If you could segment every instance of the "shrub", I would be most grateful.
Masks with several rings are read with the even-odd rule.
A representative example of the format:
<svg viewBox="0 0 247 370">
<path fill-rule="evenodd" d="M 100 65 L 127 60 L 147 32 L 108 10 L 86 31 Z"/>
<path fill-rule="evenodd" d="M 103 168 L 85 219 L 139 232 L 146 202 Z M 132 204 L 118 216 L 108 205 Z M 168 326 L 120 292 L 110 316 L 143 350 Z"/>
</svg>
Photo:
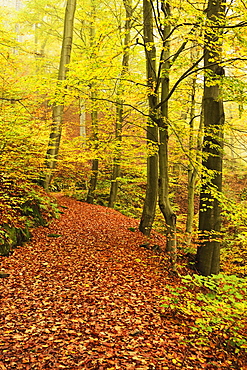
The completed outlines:
<svg viewBox="0 0 247 370">
<path fill-rule="evenodd" d="M 247 338 L 246 334 L 247 312 L 247 279 L 238 277 L 234 275 L 229 276 L 221 274 L 207 277 L 196 275 L 188 275 L 180 278 L 182 285 L 177 287 L 171 286 L 167 286 L 167 295 L 162 298 L 162 307 L 173 312 L 175 314 L 181 314 L 191 319 L 192 324 L 189 329 L 194 333 L 197 340 L 203 344 L 207 344 L 212 334 L 219 342 L 228 347 L 234 347 L 235 352 L 242 350 L 247 351 Z"/>
</svg>

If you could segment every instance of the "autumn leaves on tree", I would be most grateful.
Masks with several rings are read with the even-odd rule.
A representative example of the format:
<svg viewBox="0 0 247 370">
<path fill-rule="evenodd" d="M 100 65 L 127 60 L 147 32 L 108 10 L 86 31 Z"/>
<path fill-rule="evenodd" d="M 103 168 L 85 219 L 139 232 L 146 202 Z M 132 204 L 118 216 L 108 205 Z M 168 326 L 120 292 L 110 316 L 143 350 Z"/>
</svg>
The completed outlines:
<svg viewBox="0 0 247 370">
<path fill-rule="evenodd" d="M 123 209 L 133 205 L 140 219 L 139 230 L 148 237 L 156 219 L 155 214 L 162 215 L 167 244 L 166 248 L 175 269 L 177 246 L 177 224 L 180 220 L 176 204 L 172 198 L 176 196 L 174 167 L 187 181 L 188 199 L 186 233 L 182 238 L 190 245 L 194 237 L 194 230 L 199 232 L 197 243 L 197 270 L 206 275 L 219 273 L 221 232 L 222 180 L 224 131 L 229 137 L 225 123 L 235 122 L 236 118 L 225 117 L 223 104 L 230 104 L 225 97 L 224 83 L 231 87 L 233 105 L 239 97 L 241 72 L 245 62 L 245 38 L 240 32 L 246 25 L 246 10 L 242 1 L 228 2 L 210 0 L 206 3 L 170 0 L 143 0 L 143 3 L 126 0 L 104 4 L 95 0 L 84 2 L 68 0 L 65 9 L 62 3 L 56 6 L 48 1 L 41 12 L 37 5 L 29 3 L 23 8 L 19 17 L 23 26 L 30 33 L 30 22 L 35 25 L 33 37 L 35 53 L 30 52 L 30 59 L 35 59 L 27 74 L 34 87 L 33 91 L 44 125 L 38 158 L 34 166 L 42 179 L 46 190 L 65 189 L 70 192 L 79 190 L 88 203 L 96 202 L 112 208 Z M 26 98 L 17 91 L 2 95 L 2 101 L 8 111 L 18 106 L 24 112 L 22 100 Z M 86 117 L 86 129 L 81 136 L 79 130 L 79 115 Z M 195 210 L 198 202 L 194 195 L 200 198 L 198 221 Z M 26 11 L 32 15 L 28 21 Z"/>
</svg>

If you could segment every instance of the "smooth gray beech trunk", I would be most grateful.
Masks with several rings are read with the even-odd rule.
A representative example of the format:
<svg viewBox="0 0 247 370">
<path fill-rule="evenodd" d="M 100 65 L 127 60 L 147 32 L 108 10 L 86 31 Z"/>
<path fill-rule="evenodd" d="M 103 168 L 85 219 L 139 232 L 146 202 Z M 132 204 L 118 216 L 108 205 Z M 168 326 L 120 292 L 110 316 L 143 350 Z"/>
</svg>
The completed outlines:
<svg viewBox="0 0 247 370">
<path fill-rule="evenodd" d="M 188 192 L 187 205 L 187 217 L 186 222 L 187 244 L 190 245 L 193 231 L 194 214 L 195 202 L 195 191 L 196 183 L 198 179 L 198 171 L 201 164 L 202 137 L 203 123 L 203 108 L 200 115 L 200 121 L 198 129 L 196 134 L 195 126 L 196 114 L 196 90 L 198 74 L 195 74 L 192 79 L 191 90 L 191 102 L 189 120 L 190 118 L 189 127 L 189 153 L 188 176 L 188 181 L 187 188 Z M 191 51 L 191 57 L 192 63 L 198 59 L 199 55 L 198 51 L 195 52 Z"/>
<path fill-rule="evenodd" d="M 190 244 L 191 242 L 191 237 L 193 229 L 194 209 L 194 205 L 195 187 L 197 175 L 195 159 L 194 151 L 193 151 L 195 143 L 194 132 L 195 109 L 196 99 L 195 101 L 196 89 L 196 83 L 197 75 L 195 75 L 192 80 L 191 93 L 191 100 L 189 130 L 189 154 L 188 175 L 188 186 L 187 184 L 188 195 L 187 216 L 186 223 L 187 243 Z"/>
<path fill-rule="evenodd" d="M 176 217 L 173 211 L 169 198 L 169 178 L 168 167 L 169 163 L 168 156 L 168 142 L 169 138 L 168 131 L 168 100 L 166 99 L 169 93 L 169 84 L 170 62 L 170 42 L 169 38 L 170 30 L 170 26 L 169 24 L 163 27 L 163 51 L 162 58 L 164 61 L 162 65 L 161 94 L 161 101 L 164 101 L 161 107 L 161 117 L 159 127 L 159 137 L 160 141 L 159 146 L 159 178 L 158 182 L 159 190 L 158 192 L 159 196 L 159 207 L 166 221 L 166 250 L 170 253 L 173 267 L 175 268 L 176 256 Z M 168 2 L 164 2 L 161 8 L 164 14 L 164 18 L 170 18 L 170 6 Z"/>
<path fill-rule="evenodd" d="M 140 222 L 139 229 L 144 235 L 150 235 L 155 215 L 158 193 L 158 129 L 157 124 L 153 119 L 149 119 L 147 125 L 147 137 L 148 152 L 149 154 L 147 160 L 147 179 L 146 192 L 142 214 Z M 157 119 L 158 119 L 156 110 L 155 110 L 158 100 L 157 94 L 154 90 L 156 85 L 156 51 L 154 41 L 153 19 L 151 2 L 147 0 L 143 0 L 143 14 L 144 36 L 144 41 L 146 57 L 146 70 L 147 82 L 149 89 L 148 101 L 149 105 L 149 115 Z"/>
<path fill-rule="evenodd" d="M 123 0 L 124 5 L 125 9 L 125 18 L 126 16 L 125 25 L 124 48 L 123 52 L 122 65 L 120 80 L 117 91 L 116 119 L 115 131 L 115 135 L 116 145 L 114 158 L 113 163 L 111 182 L 110 194 L 108 206 L 109 207 L 113 208 L 117 197 L 118 187 L 119 183 L 118 179 L 120 175 L 121 149 L 122 134 L 123 114 L 124 111 L 123 106 L 123 101 L 121 95 L 123 92 L 123 80 L 127 73 L 129 68 L 129 55 L 130 39 L 130 35 L 132 16 L 133 11 L 132 8 L 132 0 Z"/>
<path fill-rule="evenodd" d="M 119 98 L 118 100 L 117 98 L 116 116 L 115 131 L 115 142 L 116 142 L 114 151 L 113 168 L 112 166 L 111 182 L 110 193 L 109 198 L 108 207 L 113 208 L 117 198 L 118 189 L 119 185 L 120 170 L 121 168 L 120 164 L 121 160 L 121 150 L 122 134 L 123 112 L 123 105 Z"/>
<path fill-rule="evenodd" d="M 79 107 L 80 115 L 79 113 L 80 123 L 80 137 L 82 138 L 83 142 L 82 146 L 84 145 L 84 141 L 85 141 L 87 135 L 86 128 L 86 118 L 85 105 L 83 99 L 79 99 Z"/>
<path fill-rule="evenodd" d="M 55 103 L 52 110 L 52 123 L 46 156 L 45 165 L 46 169 L 45 173 L 44 186 L 46 190 L 48 190 L 57 162 L 62 132 L 63 117 L 64 107 L 63 103 Z M 58 88 L 63 86 L 64 82 L 66 79 L 68 68 L 70 62 L 72 46 L 73 36 L 74 20 L 74 16 L 76 8 L 76 0 L 68 0 L 67 3 L 65 12 L 64 25 L 63 37 L 58 77 Z M 61 100 L 61 97 L 58 98 Z"/>
<path fill-rule="evenodd" d="M 195 210 L 195 192 L 196 184 L 198 176 L 198 163 L 196 160 L 193 165 L 189 164 L 188 169 L 188 181 L 187 188 L 188 192 L 187 203 L 187 216 L 186 223 L 187 243 L 188 245 L 191 244 L 192 235 L 193 231 L 193 226 Z"/>
<path fill-rule="evenodd" d="M 193 229 L 193 225 L 195 210 L 195 193 L 196 185 L 198 178 L 198 171 L 201 164 L 202 137 L 203 127 L 203 111 L 201 114 L 200 123 L 197 136 L 196 141 L 197 142 L 193 141 L 193 148 L 196 146 L 196 153 L 194 157 L 192 150 L 192 146 L 190 146 L 189 153 L 190 159 L 191 161 L 188 167 L 188 183 L 187 187 L 188 193 L 188 198 L 186 226 L 187 240 L 187 244 L 190 245 L 192 237 Z M 190 127 L 190 131 L 189 135 L 191 140 L 192 136 L 192 131 L 195 128 L 192 128 L 193 124 Z M 190 140 L 190 144 L 192 144 L 192 141 Z"/>
<path fill-rule="evenodd" d="M 98 112 L 95 108 L 91 113 L 92 135 L 93 148 L 96 155 L 96 156 L 92 161 L 91 175 L 90 178 L 88 190 L 86 202 L 90 204 L 93 204 L 94 200 L 95 192 L 97 184 L 99 165 L 99 161 L 97 157 L 98 147 Z M 91 95 L 92 100 L 95 96 L 94 92 L 92 90 Z"/>
<path fill-rule="evenodd" d="M 92 204 L 94 203 L 95 192 L 97 185 L 98 174 L 99 168 L 98 149 L 99 145 L 98 136 L 98 110 L 95 106 L 95 102 L 97 98 L 97 92 L 93 81 L 90 86 L 90 90 L 92 107 L 91 114 L 92 136 L 92 144 L 94 152 L 94 157 L 92 161 L 91 175 L 90 178 L 89 185 L 86 202 Z M 91 0 L 91 14 L 90 35 L 90 39 L 91 55 L 91 59 L 96 58 L 95 49 L 95 31 L 96 33 L 95 25 L 96 19 L 95 21 L 96 15 L 96 5 L 95 0 Z"/>
<path fill-rule="evenodd" d="M 220 230 L 221 224 L 220 211 L 220 207 L 217 195 L 222 189 L 222 162 L 223 140 L 224 111 L 223 102 L 220 93 L 219 83 L 224 71 L 220 64 L 221 60 L 222 31 L 224 24 L 225 6 L 225 2 L 221 0 L 209 0 L 207 10 L 207 27 L 205 33 L 205 46 L 204 50 L 205 54 L 204 63 L 207 73 L 205 78 L 203 103 L 204 113 L 204 122 L 203 159 L 204 175 L 202 178 L 202 186 L 200 196 L 199 229 L 201 236 L 201 241 L 197 251 L 197 269 L 204 275 L 218 274 L 220 267 Z"/>
</svg>

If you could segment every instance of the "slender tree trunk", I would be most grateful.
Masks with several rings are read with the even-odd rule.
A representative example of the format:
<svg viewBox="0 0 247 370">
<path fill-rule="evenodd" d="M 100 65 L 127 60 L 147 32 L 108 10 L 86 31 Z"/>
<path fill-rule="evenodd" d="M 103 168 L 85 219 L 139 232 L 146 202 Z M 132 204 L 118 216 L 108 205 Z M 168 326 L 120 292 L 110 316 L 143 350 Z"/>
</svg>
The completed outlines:
<svg viewBox="0 0 247 370">
<path fill-rule="evenodd" d="M 156 209 L 158 192 L 158 130 L 156 121 L 158 120 L 157 113 L 154 108 L 157 104 L 157 95 L 154 90 L 156 83 L 156 50 L 154 44 L 153 19 L 151 2 L 147 0 L 143 0 L 143 13 L 144 35 L 144 41 L 146 58 L 147 81 L 149 89 L 149 94 L 148 98 L 149 104 L 149 112 L 150 116 L 154 116 L 154 120 L 149 119 L 147 127 L 147 142 L 149 153 L 147 160 L 147 179 L 146 194 L 139 229 L 144 235 L 149 235 L 151 231 Z"/>
<path fill-rule="evenodd" d="M 191 94 L 190 114 L 189 131 L 189 153 L 188 176 L 188 183 L 187 188 L 188 192 L 187 207 L 186 234 L 187 232 L 187 244 L 190 245 L 192 236 L 193 228 L 195 201 L 195 189 L 198 177 L 199 168 L 201 165 L 201 161 L 203 121 L 203 108 L 201 111 L 198 131 L 196 136 L 195 131 L 196 109 L 196 91 L 198 74 L 197 73 L 192 77 Z M 196 43 L 193 43 L 195 50 L 192 47 L 191 54 L 191 63 L 194 64 L 199 58 L 199 52 L 196 47 Z"/>
<path fill-rule="evenodd" d="M 86 120 L 85 105 L 83 99 L 79 99 L 79 113 L 80 111 L 79 117 L 80 121 L 79 132 L 80 137 L 84 140 L 86 139 Z"/>
<path fill-rule="evenodd" d="M 98 175 L 99 161 L 97 157 L 98 147 L 98 114 L 97 110 L 93 110 L 91 113 L 91 117 L 93 133 L 92 137 L 93 143 L 94 154 L 95 156 L 92 161 L 92 165 L 91 174 L 88 191 L 86 202 L 92 205 L 94 201 L 94 197 L 97 184 Z M 94 92 L 92 92 L 92 97 L 94 97 Z"/>
<path fill-rule="evenodd" d="M 196 84 L 196 80 L 197 76 L 194 76 L 192 80 L 191 99 L 189 131 L 189 159 L 190 161 L 188 167 L 188 187 L 187 185 L 188 193 L 188 204 L 187 213 L 186 228 L 186 232 L 188 237 L 187 241 L 189 245 L 191 241 L 191 237 L 193 229 L 194 209 L 194 202 L 195 188 L 197 173 L 195 166 L 196 166 L 195 160 L 194 149 L 195 144 L 194 131 L 195 109 L 195 102 Z"/>
<path fill-rule="evenodd" d="M 96 157 L 92 162 L 92 172 L 90 180 L 89 190 L 87 196 L 87 203 L 93 204 L 95 192 L 97 184 L 98 174 L 99 165 L 99 161 Z"/>
<path fill-rule="evenodd" d="M 117 198 L 117 194 L 118 190 L 120 173 L 121 151 L 122 132 L 123 114 L 123 106 L 121 101 L 117 99 L 118 104 L 116 108 L 116 113 L 115 134 L 116 146 L 114 151 L 115 151 L 114 155 L 112 172 L 111 179 L 111 184 L 109 200 L 108 207 L 113 208 Z"/>
<path fill-rule="evenodd" d="M 115 154 L 113 164 L 110 194 L 108 206 L 109 207 L 113 208 L 117 197 L 118 187 L 119 183 L 118 179 L 120 175 L 121 148 L 122 134 L 123 112 L 123 101 L 121 97 L 123 90 L 123 80 L 125 76 L 128 71 L 129 65 L 129 52 L 130 38 L 130 34 L 132 15 L 132 0 L 123 0 L 125 8 L 125 14 L 126 18 L 125 23 L 124 49 L 123 54 L 121 75 L 117 93 L 116 119 L 115 133 L 116 145 Z"/>
<path fill-rule="evenodd" d="M 46 171 L 44 183 L 44 187 L 48 190 L 56 165 L 58 157 L 59 150 L 62 131 L 64 104 L 54 104 L 52 112 L 52 123 L 46 156 L 45 167 L 46 167 Z M 66 7 L 64 25 L 63 40 L 61 52 L 59 69 L 58 80 L 58 86 L 60 86 L 62 81 L 65 81 L 67 73 L 70 60 L 72 47 L 73 33 L 74 16 L 76 8 L 76 0 L 68 0 Z"/>
<path fill-rule="evenodd" d="M 173 266 L 175 269 L 176 255 L 176 217 L 172 209 L 169 198 L 169 179 L 168 166 L 169 162 L 168 157 L 168 142 L 169 138 L 168 133 L 168 100 L 166 100 L 169 93 L 169 82 L 170 60 L 170 42 L 168 38 L 170 33 L 170 26 L 169 24 L 163 28 L 163 49 L 164 51 L 162 57 L 164 61 L 162 65 L 161 99 L 161 101 L 165 101 L 161 107 L 161 118 L 159 128 L 160 145 L 159 146 L 159 206 L 166 222 L 166 237 L 167 235 L 166 250 L 171 254 Z M 164 18 L 167 19 L 170 17 L 170 6 L 168 2 L 162 4 L 162 10 L 164 14 Z"/>
<path fill-rule="evenodd" d="M 95 108 L 95 102 L 97 95 L 94 81 L 90 84 L 91 94 L 91 98 L 92 108 L 91 115 L 92 131 L 93 131 L 92 135 L 93 145 L 94 157 L 92 161 L 92 166 L 88 192 L 86 202 L 92 204 L 93 204 L 97 183 L 99 166 L 98 151 L 99 142 L 98 141 L 98 111 L 96 106 Z M 95 0 L 91 0 L 91 14 L 90 37 L 90 46 L 92 49 L 91 58 L 96 58 L 95 47 L 95 29 L 96 7 Z"/>
<path fill-rule="evenodd" d="M 219 235 L 221 223 L 220 214 L 220 207 L 217 194 L 222 191 L 222 161 L 223 139 L 224 111 L 223 102 L 220 93 L 219 81 L 224 72 L 220 64 L 221 58 L 222 34 L 222 26 L 224 25 L 225 3 L 223 0 L 209 0 L 207 11 L 208 27 L 205 33 L 205 54 L 204 63 L 209 77 L 205 76 L 203 106 L 204 104 L 204 131 L 205 129 L 203 144 L 203 163 L 205 174 L 202 179 L 202 186 L 200 196 L 199 228 L 201 235 L 201 242 L 197 251 L 197 268 L 203 275 L 218 274 L 220 266 L 220 235 Z"/>
<path fill-rule="evenodd" d="M 188 199 L 187 214 L 186 227 L 187 239 L 187 243 L 190 244 L 193 230 L 194 209 L 195 207 L 195 189 L 198 177 L 199 169 L 201 165 L 202 155 L 201 156 L 202 146 L 203 124 L 203 110 L 200 116 L 200 122 L 198 130 L 197 138 L 193 138 L 193 144 L 192 141 L 192 129 L 194 132 L 194 125 L 190 125 L 189 144 L 189 154 L 190 162 L 188 168 L 188 183 L 187 187 L 188 191 Z M 195 147 L 196 152 L 194 156 L 193 154 L 194 148 Z M 193 117 L 190 118 L 193 119 Z"/>
<path fill-rule="evenodd" d="M 42 74 L 44 71 L 44 67 L 42 64 L 42 59 L 44 59 L 45 55 L 45 48 L 49 38 L 49 36 L 47 36 L 40 46 L 40 49 L 38 46 L 39 39 L 38 34 L 39 36 L 38 28 L 39 30 L 39 26 L 36 22 L 34 26 L 35 28 L 35 51 L 36 69 L 36 74 Z"/>
</svg>

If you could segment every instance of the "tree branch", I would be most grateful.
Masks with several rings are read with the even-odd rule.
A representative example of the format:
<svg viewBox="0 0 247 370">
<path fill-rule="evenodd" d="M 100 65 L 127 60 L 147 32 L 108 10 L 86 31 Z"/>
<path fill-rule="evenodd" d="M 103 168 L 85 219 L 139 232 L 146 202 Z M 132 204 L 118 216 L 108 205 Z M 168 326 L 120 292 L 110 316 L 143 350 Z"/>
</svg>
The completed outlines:
<svg viewBox="0 0 247 370">
<path fill-rule="evenodd" d="M 154 109 L 158 109 L 159 108 L 166 102 L 170 99 L 174 92 L 177 87 L 180 83 L 182 81 L 186 78 L 192 74 L 196 73 L 200 71 L 205 70 L 217 64 L 218 64 L 218 62 L 212 63 L 202 67 L 194 69 L 195 66 L 199 64 L 199 63 L 204 57 L 204 53 L 187 71 L 183 73 L 181 77 L 176 81 L 166 98 L 154 107 Z M 243 61 L 247 61 L 247 58 L 232 58 L 221 62 L 220 65 L 223 66 L 231 63 L 238 60 Z"/>
<path fill-rule="evenodd" d="M 27 98 L 17 98 L 19 99 L 13 98 L 8 98 L 0 97 L 0 100 L 8 101 L 12 103 L 17 102 L 19 102 L 26 99 Z"/>
</svg>

